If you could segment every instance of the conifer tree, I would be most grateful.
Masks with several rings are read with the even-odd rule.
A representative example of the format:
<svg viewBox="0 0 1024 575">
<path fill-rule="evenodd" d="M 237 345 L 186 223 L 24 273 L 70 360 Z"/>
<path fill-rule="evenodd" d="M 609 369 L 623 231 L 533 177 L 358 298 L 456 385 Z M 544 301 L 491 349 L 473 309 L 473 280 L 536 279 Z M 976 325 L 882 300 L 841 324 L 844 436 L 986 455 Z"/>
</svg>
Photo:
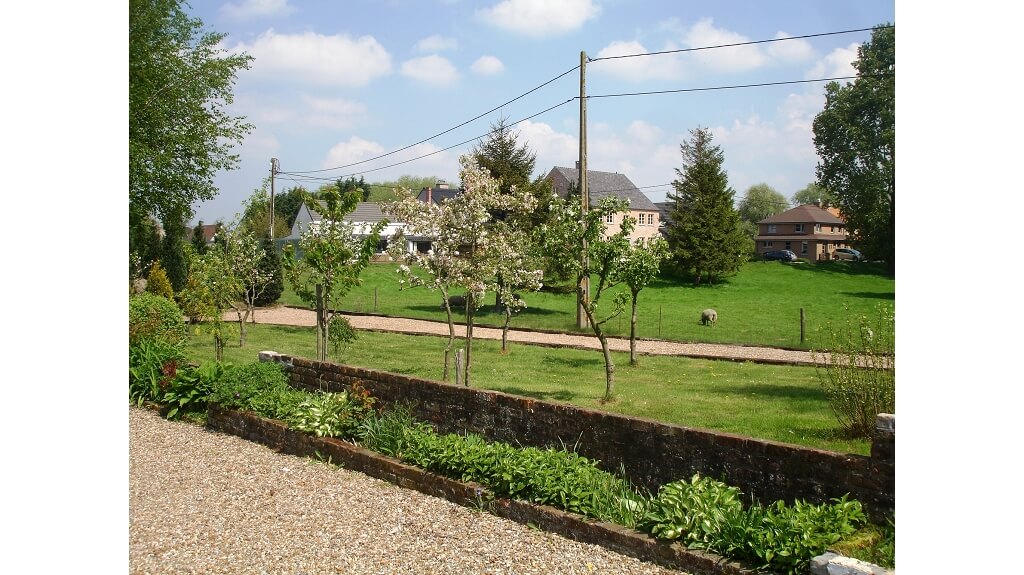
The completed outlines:
<svg viewBox="0 0 1024 575">
<path fill-rule="evenodd" d="M 734 191 L 729 187 L 727 174 L 722 168 L 724 156 L 720 148 L 712 144 L 712 135 L 706 127 L 691 130 L 691 139 L 681 145 L 682 169 L 675 169 L 679 178 L 673 182 L 674 191 L 667 194 L 668 200 L 673 203 L 667 234 L 671 257 L 670 265 L 677 274 L 691 278 L 697 286 L 702 282 L 714 283 L 739 270 L 749 246 L 740 226 L 740 218 L 734 206 Z"/>
</svg>

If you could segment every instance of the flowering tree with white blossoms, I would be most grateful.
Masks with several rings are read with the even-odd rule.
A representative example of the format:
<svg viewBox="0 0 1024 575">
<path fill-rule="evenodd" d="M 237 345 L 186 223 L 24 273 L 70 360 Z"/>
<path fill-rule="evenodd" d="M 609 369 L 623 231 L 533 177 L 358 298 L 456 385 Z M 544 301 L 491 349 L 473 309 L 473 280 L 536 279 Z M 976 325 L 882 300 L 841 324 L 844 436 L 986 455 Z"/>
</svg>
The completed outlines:
<svg viewBox="0 0 1024 575">
<path fill-rule="evenodd" d="M 530 253 L 531 239 L 526 231 L 505 221 L 496 222 L 494 249 L 495 279 L 494 288 L 504 316 L 502 331 L 502 353 L 507 353 L 507 335 L 512 315 L 526 308 L 526 303 L 519 294 L 526 291 L 537 291 L 542 287 L 543 271 Z"/>
<path fill-rule="evenodd" d="M 321 220 L 310 224 L 301 234 L 298 246 L 302 253 L 301 259 L 297 257 L 292 245 L 287 245 L 282 263 L 296 294 L 308 304 L 324 312 L 318 314 L 317 349 L 318 359 L 326 362 L 330 320 L 338 313 L 334 308 L 337 302 L 359 283 L 359 276 L 375 252 L 379 242 L 381 232 L 388 223 L 384 219 L 366 230 L 355 230 L 353 223 L 345 221 L 345 216 L 354 210 L 362 195 L 356 191 L 341 193 L 335 186 L 322 191 L 318 200 L 307 194 L 303 200 L 321 216 Z M 322 296 L 318 303 L 317 290 L 319 285 Z"/>
<path fill-rule="evenodd" d="M 483 302 L 485 293 L 490 289 L 495 289 L 495 278 L 500 265 L 506 266 L 510 262 L 525 262 L 525 257 L 515 255 L 515 250 L 525 249 L 525 245 L 507 237 L 514 229 L 494 223 L 491 213 L 499 210 L 508 213 L 529 213 L 536 208 L 536 199 L 526 191 L 511 190 L 507 195 L 500 193 L 497 181 L 470 156 L 460 157 L 462 192 L 438 205 L 421 202 L 409 196 L 400 201 L 382 205 L 382 209 L 405 223 L 405 234 L 426 236 L 432 239 L 432 249 L 427 253 L 403 254 L 405 265 L 398 270 L 409 286 L 422 286 L 440 290 L 448 317 L 450 338 L 445 351 L 445 378 L 448 372 L 448 360 L 454 338 L 454 330 L 449 295 L 454 288 L 464 291 L 466 316 L 466 344 L 464 385 L 470 386 L 474 313 Z M 392 246 L 404 247 L 404 238 L 400 235 L 393 239 Z M 528 270 L 522 274 L 540 277 L 540 270 Z M 510 270 L 510 275 L 518 275 L 522 270 Z"/>
<path fill-rule="evenodd" d="M 662 236 L 658 235 L 652 238 L 639 238 L 628 247 L 619 263 L 615 268 L 613 275 L 615 281 L 627 284 L 630 290 L 631 298 L 630 347 L 630 365 L 635 366 L 639 365 L 636 350 L 636 330 L 638 295 L 658 274 L 662 261 L 668 258 L 668 244 Z"/>
<path fill-rule="evenodd" d="M 239 281 L 241 286 L 231 306 L 236 311 L 240 334 L 240 347 L 244 347 L 247 335 L 246 324 L 250 319 L 255 323 L 255 302 L 266 289 L 273 278 L 273 274 L 266 270 L 262 265 L 264 250 L 260 242 L 252 232 L 243 229 L 239 226 L 235 226 L 231 229 L 223 228 L 219 231 L 215 244 Z"/>
<path fill-rule="evenodd" d="M 630 247 L 629 235 L 636 223 L 634 218 L 625 215 L 619 232 L 605 238 L 605 220 L 608 215 L 628 210 L 628 201 L 606 196 L 597 207 L 582 214 L 579 203 L 556 199 L 552 205 L 552 219 L 540 229 L 547 258 L 558 271 L 574 279 L 577 289 L 577 300 L 601 345 L 606 368 L 606 390 L 603 401 L 611 401 L 614 393 L 614 365 L 603 325 L 621 313 L 629 296 L 624 292 L 615 293 L 610 306 L 600 302 L 608 289 L 617 285 L 614 272 Z M 589 298 L 581 286 L 584 277 L 591 278 Z M 585 240 L 589 248 L 587 256 L 581 258 L 581 250 Z"/>
</svg>

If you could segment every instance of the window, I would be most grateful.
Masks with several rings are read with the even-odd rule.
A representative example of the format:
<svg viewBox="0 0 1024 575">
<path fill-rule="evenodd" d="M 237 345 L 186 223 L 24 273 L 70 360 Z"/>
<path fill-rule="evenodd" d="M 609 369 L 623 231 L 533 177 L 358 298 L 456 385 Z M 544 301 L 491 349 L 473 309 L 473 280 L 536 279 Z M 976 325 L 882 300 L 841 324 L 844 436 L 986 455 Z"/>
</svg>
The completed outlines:
<svg viewBox="0 0 1024 575">
<path fill-rule="evenodd" d="M 764 241 L 763 243 L 763 247 L 767 248 L 769 247 L 773 247 L 773 242 L 771 241 Z"/>
<path fill-rule="evenodd" d="M 785 249 L 792 251 L 790 250 L 792 249 L 791 242 L 787 241 L 786 243 L 785 241 Z"/>
<path fill-rule="evenodd" d="M 806 255 L 808 251 L 808 242 L 804 241 L 801 246 L 801 254 L 802 254 Z"/>
<path fill-rule="evenodd" d="M 800 233 L 804 232 L 804 224 L 795 224 L 794 227 L 794 232 L 796 233 Z"/>
<path fill-rule="evenodd" d="M 774 224 L 769 224 L 767 227 L 767 233 L 777 233 L 777 226 Z"/>
<path fill-rule="evenodd" d="M 650 225 L 654 225 L 654 214 L 652 213 L 648 213 L 647 216 L 647 224 Z"/>
<path fill-rule="evenodd" d="M 820 232 L 822 231 L 822 227 L 821 224 L 815 224 L 815 232 Z"/>
<path fill-rule="evenodd" d="M 614 223 L 614 214 L 608 214 L 606 217 L 606 223 Z"/>
</svg>

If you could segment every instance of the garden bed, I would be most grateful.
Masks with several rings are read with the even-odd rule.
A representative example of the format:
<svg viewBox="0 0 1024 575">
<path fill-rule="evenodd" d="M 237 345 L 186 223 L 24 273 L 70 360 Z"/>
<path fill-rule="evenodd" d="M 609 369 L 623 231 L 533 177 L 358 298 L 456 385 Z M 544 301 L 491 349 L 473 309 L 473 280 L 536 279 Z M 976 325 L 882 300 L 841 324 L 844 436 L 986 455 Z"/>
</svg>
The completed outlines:
<svg viewBox="0 0 1024 575">
<path fill-rule="evenodd" d="M 642 532 L 559 510 L 553 507 L 494 497 L 480 484 L 460 482 L 402 463 L 397 460 L 334 438 L 325 438 L 290 429 L 283 423 L 249 413 L 224 409 L 211 403 L 207 421 L 210 428 L 262 444 L 283 453 L 304 457 L 317 457 L 382 480 L 469 507 L 483 505 L 493 514 L 555 533 L 580 542 L 599 545 L 608 549 L 646 561 L 695 574 L 722 575 L 754 574 L 754 570 L 738 562 L 656 539 Z"/>
</svg>

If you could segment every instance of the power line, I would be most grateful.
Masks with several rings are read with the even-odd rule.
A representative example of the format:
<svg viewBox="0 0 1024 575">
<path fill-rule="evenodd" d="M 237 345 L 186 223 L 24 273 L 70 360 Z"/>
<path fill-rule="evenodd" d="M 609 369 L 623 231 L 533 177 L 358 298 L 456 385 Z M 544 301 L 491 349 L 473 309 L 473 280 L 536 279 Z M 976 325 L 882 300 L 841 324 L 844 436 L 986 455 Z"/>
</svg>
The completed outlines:
<svg viewBox="0 0 1024 575">
<path fill-rule="evenodd" d="M 617 59 L 678 53 L 712 49 L 750 45 L 791 40 L 819 37 L 859 32 L 870 31 L 876 29 L 893 28 L 894 24 L 876 27 L 847 30 L 843 31 L 795 36 L 765 40 L 743 42 L 700 47 L 633 54 L 601 57 L 592 59 L 588 58 L 588 62 L 595 62 L 605 60 Z"/>
<path fill-rule="evenodd" d="M 409 159 L 384 166 L 379 167 L 332 178 L 328 178 L 309 176 L 303 175 L 311 172 L 278 172 L 281 174 L 285 174 L 307 178 L 311 180 L 334 181 L 338 179 L 377 171 L 401 165 L 441 153 L 474 141 L 494 133 L 498 130 L 496 129 L 486 133 L 442 149 Z M 511 123 L 513 125 L 528 120 L 548 112 L 578 99 L 578 97 L 574 97 L 529 116 Z M 358 163 L 362 163 L 371 160 L 366 160 Z"/>
<path fill-rule="evenodd" d="M 411 148 L 415 146 L 429 141 L 453 131 L 485 116 L 509 104 L 514 102 L 578 69 L 581 66 L 577 65 L 572 68 L 530 90 L 516 97 L 468 120 L 432 136 L 398 149 L 367 159 L 361 161 L 325 169 L 294 172 L 291 173 L 300 174 L 317 173 L 345 168 L 369 162 L 386 157 Z"/>
<path fill-rule="evenodd" d="M 864 75 L 803 80 L 785 81 L 751 84 L 695 88 L 626 93 L 594 95 L 588 95 L 587 98 L 604 98 L 648 95 L 672 93 L 707 91 L 772 86 L 832 81 L 856 79 L 867 77 L 879 77 L 888 76 L 892 74 L 876 74 L 874 75 Z"/>
</svg>

